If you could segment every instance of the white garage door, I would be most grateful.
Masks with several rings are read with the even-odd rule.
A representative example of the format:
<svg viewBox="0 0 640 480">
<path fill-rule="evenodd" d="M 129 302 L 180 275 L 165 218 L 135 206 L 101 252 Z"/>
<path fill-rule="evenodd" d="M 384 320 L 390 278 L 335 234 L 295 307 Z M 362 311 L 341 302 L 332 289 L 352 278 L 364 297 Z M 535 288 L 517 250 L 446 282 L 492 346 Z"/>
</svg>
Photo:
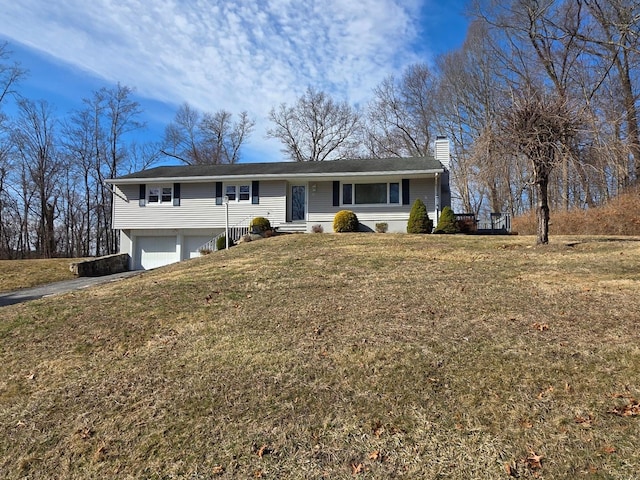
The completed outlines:
<svg viewBox="0 0 640 480">
<path fill-rule="evenodd" d="M 179 261 L 176 245 L 177 241 L 176 236 L 163 236 L 159 237 L 136 237 L 137 246 L 136 251 L 136 269 L 150 269 L 174 263 Z"/>
<path fill-rule="evenodd" d="M 183 258 L 195 258 L 200 256 L 199 248 L 213 238 L 213 236 L 184 236 Z"/>
</svg>

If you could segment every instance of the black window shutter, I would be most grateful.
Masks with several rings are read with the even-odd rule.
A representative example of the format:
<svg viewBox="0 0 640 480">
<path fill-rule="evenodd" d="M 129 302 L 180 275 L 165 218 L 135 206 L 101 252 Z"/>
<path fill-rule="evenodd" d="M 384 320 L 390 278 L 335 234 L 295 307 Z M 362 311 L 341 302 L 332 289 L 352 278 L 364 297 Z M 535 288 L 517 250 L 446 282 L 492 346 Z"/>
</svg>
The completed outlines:
<svg viewBox="0 0 640 480">
<path fill-rule="evenodd" d="M 223 201 L 222 194 L 222 186 L 223 188 L 222 182 L 216 182 L 215 191 L 216 200 L 215 201 L 216 205 L 222 205 Z"/>
<path fill-rule="evenodd" d="M 338 181 L 333 181 L 333 206 L 339 206 L 340 204 L 340 182 Z"/>
<path fill-rule="evenodd" d="M 402 179 L 402 204 L 404 205 L 408 205 L 410 204 L 410 200 L 409 179 Z"/>
<path fill-rule="evenodd" d="M 174 183 L 173 186 L 173 206 L 180 206 L 180 183 Z"/>
<path fill-rule="evenodd" d="M 259 204 L 259 181 L 252 181 L 252 204 Z"/>
<path fill-rule="evenodd" d="M 145 207 L 146 195 L 146 184 L 140 184 L 139 187 L 139 206 L 143 207 L 144 205 Z"/>
</svg>

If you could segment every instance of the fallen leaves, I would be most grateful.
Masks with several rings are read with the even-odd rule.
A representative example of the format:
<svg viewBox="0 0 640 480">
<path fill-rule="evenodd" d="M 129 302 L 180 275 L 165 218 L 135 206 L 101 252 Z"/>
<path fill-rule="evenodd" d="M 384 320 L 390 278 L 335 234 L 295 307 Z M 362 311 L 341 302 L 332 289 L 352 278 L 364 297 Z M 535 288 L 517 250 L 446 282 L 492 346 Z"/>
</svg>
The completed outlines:
<svg viewBox="0 0 640 480">
<path fill-rule="evenodd" d="M 212 474 L 215 475 L 222 475 L 224 472 L 224 467 L 221 465 L 217 465 L 212 468 Z"/>
<path fill-rule="evenodd" d="M 533 450 L 530 450 L 529 455 L 525 458 L 525 463 L 529 469 L 533 471 L 536 476 L 538 470 L 542 469 L 542 458 L 545 456 L 536 454 Z"/>
<path fill-rule="evenodd" d="M 379 450 L 375 450 L 369 454 L 369 459 L 375 461 L 381 460 L 382 456 Z"/>
<path fill-rule="evenodd" d="M 589 414 L 585 416 L 581 415 L 577 415 L 574 419 L 574 423 L 578 424 L 584 428 L 590 428 L 592 425 L 593 420 L 592 416 Z"/>
<path fill-rule="evenodd" d="M 520 422 L 520 426 L 525 429 L 529 429 L 533 428 L 533 424 L 531 421 L 527 420 L 523 420 Z"/>
<path fill-rule="evenodd" d="M 375 438 L 380 438 L 380 437 L 384 431 L 384 427 L 382 423 L 379 421 L 377 421 L 373 423 L 372 428 L 372 433 L 377 437 Z"/>
<path fill-rule="evenodd" d="M 612 408 L 609 412 L 610 413 L 624 417 L 636 416 L 640 415 L 640 402 L 631 397 L 624 397 L 628 399 L 628 403 L 626 405 Z"/>
<path fill-rule="evenodd" d="M 258 449 L 257 450 L 256 454 L 259 458 L 263 458 L 263 456 L 271 453 L 272 451 L 266 444 L 264 445 L 263 445 Z"/>
<path fill-rule="evenodd" d="M 549 396 L 554 390 L 553 386 L 549 386 L 549 387 L 543 390 L 537 395 L 537 399 L 540 400 Z"/>
<path fill-rule="evenodd" d="M 515 462 L 506 462 L 504 465 L 505 472 L 511 477 L 518 478 L 519 476 Z"/>
<path fill-rule="evenodd" d="M 530 449 L 528 454 L 525 458 L 521 458 L 517 461 L 509 461 L 504 463 L 503 466 L 505 472 L 509 477 L 518 478 L 520 477 L 519 467 L 522 469 L 528 469 L 531 475 L 535 478 L 540 477 L 542 468 L 542 460 L 544 456 L 536 453 L 533 449 Z"/>
<path fill-rule="evenodd" d="M 532 328 L 533 328 L 538 331 L 543 332 L 549 330 L 549 325 L 546 323 L 542 323 L 536 322 L 532 324 Z"/>
</svg>

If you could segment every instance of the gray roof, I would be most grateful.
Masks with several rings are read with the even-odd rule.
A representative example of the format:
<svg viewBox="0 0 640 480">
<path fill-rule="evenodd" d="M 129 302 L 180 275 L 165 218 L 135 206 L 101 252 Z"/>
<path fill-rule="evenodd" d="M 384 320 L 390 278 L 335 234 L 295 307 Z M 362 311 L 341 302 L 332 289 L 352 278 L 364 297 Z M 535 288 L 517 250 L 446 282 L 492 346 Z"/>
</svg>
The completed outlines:
<svg viewBox="0 0 640 480">
<path fill-rule="evenodd" d="M 439 173 L 444 171 L 442 164 L 433 157 L 413 157 L 405 158 L 363 159 L 340 160 L 317 162 L 285 162 L 208 165 L 162 166 L 141 171 L 109 180 L 108 183 L 131 183 L 141 180 L 170 180 L 193 181 L 226 177 L 280 178 L 295 177 L 322 177 L 356 175 L 417 174 Z"/>
</svg>

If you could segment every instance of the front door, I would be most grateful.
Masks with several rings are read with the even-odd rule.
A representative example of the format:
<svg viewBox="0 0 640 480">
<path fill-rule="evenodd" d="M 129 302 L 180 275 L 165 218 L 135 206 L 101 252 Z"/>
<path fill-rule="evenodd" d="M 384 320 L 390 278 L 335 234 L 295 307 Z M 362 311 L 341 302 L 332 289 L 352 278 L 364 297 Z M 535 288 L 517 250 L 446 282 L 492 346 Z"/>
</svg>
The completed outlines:
<svg viewBox="0 0 640 480">
<path fill-rule="evenodd" d="M 291 211 L 292 217 L 292 221 L 304 221 L 306 218 L 306 185 L 293 185 L 291 188 L 292 210 Z"/>
</svg>

